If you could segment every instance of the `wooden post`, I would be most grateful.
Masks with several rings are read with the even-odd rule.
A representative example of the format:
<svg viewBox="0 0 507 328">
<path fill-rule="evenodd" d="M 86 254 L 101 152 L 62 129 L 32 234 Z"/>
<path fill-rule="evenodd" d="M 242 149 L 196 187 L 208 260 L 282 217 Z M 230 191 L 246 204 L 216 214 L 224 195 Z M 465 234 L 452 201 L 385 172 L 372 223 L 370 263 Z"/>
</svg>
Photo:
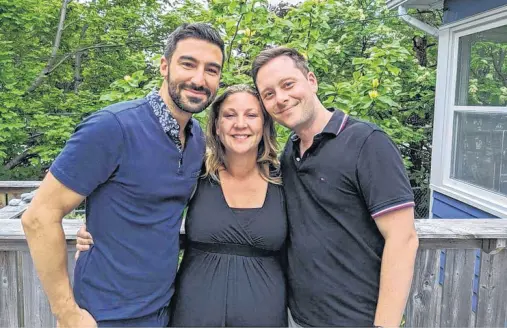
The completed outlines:
<svg viewBox="0 0 507 328">
<path fill-rule="evenodd" d="M 406 314 L 406 318 L 407 326 L 412 327 L 440 327 L 440 315 L 442 296 L 441 297 L 442 290 L 439 284 L 438 279 L 440 259 L 440 249 L 420 249 L 417 255 L 414 276 L 410 295 L 407 303 Z"/>
<path fill-rule="evenodd" d="M 20 327 L 20 322 L 18 316 L 18 299 L 17 268 L 16 253 L 14 252 L 0 251 L 0 327 Z"/>
<path fill-rule="evenodd" d="M 504 327 L 507 322 L 507 251 L 505 250 L 493 255 L 483 253 L 481 259 L 481 266 L 478 297 L 478 306 L 475 327 Z"/>
<path fill-rule="evenodd" d="M 469 327 L 472 320 L 472 301 L 473 289 L 474 269 L 476 254 L 475 250 L 466 249 L 464 250 L 447 250 L 445 269 L 445 278 L 442 293 L 442 300 L 441 327 Z"/>
</svg>

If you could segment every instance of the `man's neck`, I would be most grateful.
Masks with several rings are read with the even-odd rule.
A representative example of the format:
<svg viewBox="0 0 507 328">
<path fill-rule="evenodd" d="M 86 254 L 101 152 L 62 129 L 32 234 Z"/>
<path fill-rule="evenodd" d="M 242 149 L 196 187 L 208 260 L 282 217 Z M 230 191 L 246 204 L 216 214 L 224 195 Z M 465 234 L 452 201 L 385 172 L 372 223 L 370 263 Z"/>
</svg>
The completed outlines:
<svg viewBox="0 0 507 328">
<path fill-rule="evenodd" d="M 333 114 L 329 111 L 318 101 L 318 106 L 315 110 L 315 114 L 313 118 L 306 124 L 302 126 L 294 131 L 300 139 L 300 144 L 301 156 L 312 145 L 314 137 L 318 134 L 322 132 L 330 120 Z"/>
</svg>

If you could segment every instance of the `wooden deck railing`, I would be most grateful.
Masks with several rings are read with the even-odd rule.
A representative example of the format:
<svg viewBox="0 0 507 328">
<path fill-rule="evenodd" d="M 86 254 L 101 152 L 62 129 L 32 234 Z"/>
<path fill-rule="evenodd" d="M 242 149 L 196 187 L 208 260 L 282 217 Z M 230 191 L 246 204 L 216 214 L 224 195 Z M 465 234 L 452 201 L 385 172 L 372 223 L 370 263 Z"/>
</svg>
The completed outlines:
<svg viewBox="0 0 507 328">
<path fill-rule="evenodd" d="M 415 220 L 420 240 L 420 248 L 417 258 L 413 284 L 407 306 L 405 318 L 407 327 L 505 327 L 507 320 L 507 252 L 506 248 L 507 234 L 507 220 L 497 219 L 473 219 L 467 220 L 432 220 Z M 55 326 L 55 322 L 33 267 L 19 218 L 9 220 L 0 220 L 0 327 L 44 327 Z M 77 220 L 64 220 L 64 226 L 69 252 L 68 270 L 72 277 L 74 265 L 73 255 L 74 251 L 75 235 L 82 222 Z M 441 259 L 445 253 L 445 265 Z"/>
<path fill-rule="evenodd" d="M 0 208 L 6 206 L 10 200 L 19 198 L 21 194 L 25 193 L 30 192 L 38 188 L 41 182 L 39 181 L 0 181 Z"/>
</svg>

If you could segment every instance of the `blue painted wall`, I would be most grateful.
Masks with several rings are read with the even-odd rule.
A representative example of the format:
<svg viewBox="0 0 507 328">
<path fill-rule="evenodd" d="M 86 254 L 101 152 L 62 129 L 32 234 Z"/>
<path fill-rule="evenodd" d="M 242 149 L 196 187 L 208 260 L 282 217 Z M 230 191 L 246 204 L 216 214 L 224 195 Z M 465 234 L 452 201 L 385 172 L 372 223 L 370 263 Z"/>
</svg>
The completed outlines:
<svg viewBox="0 0 507 328">
<path fill-rule="evenodd" d="M 495 216 L 449 197 L 446 196 L 437 192 L 433 192 L 433 203 L 432 210 L 433 218 L 453 219 L 482 218 L 496 218 Z M 474 312 L 477 310 L 477 299 L 479 280 L 481 251 L 477 250 L 476 254 L 475 269 L 475 274 L 473 284 L 473 289 L 472 308 Z M 440 284 L 444 284 L 444 275 L 446 256 L 445 251 L 442 251 L 440 259 L 440 265 L 439 280 Z"/>
<path fill-rule="evenodd" d="M 457 219 L 474 218 L 495 218 L 495 216 L 466 204 L 444 195 L 434 191 L 433 196 L 433 201 L 432 212 L 434 218 L 453 218 Z"/>
<path fill-rule="evenodd" d="M 444 0 L 444 10 L 443 23 L 446 24 L 484 12 L 488 10 L 496 8 L 503 5 L 507 5 L 507 0 Z"/>
</svg>

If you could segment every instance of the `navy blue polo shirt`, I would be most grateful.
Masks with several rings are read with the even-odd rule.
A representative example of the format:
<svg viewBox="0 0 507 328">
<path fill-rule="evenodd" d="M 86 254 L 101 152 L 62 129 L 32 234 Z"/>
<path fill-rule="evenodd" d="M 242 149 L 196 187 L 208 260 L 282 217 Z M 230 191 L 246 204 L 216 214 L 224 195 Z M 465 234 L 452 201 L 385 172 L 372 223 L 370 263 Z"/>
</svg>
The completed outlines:
<svg viewBox="0 0 507 328">
<path fill-rule="evenodd" d="M 173 293 L 173 282 L 177 271 L 181 215 L 196 184 L 201 167 L 205 149 L 205 139 L 198 123 L 194 121 L 187 135 L 185 148 L 182 153 L 164 131 L 149 102 L 145 99 L 114 104 L 84 119 L 49 170 L 64 185 L 87 198 L 86 208 L 87 228 L 94 238 L 94 244 L 88 252 L 81 253 L 75 267 L 74 292 L 77 303 L 91 313 L 96 320 L 119 320 L 139 317 L 153 313 L 168 304 Z"/>
<path fill-rule="evenodd" d="M 403 163 L 397 148 L 386 134 L 373 124 L 351 118 L 340 111 L 335 111 L 322 133 L 315 136 L 313 143 L 301 158 L 299 150 L 300 141 L 294 134 L 286 145 L 281 161 L 289 224 L 288 259 L 289 306 L 295 321 L 304 326 L 372 326 L 374 319 L 379 290 L 381 259 L 384 245 L 384 240 L 373 219 L 396 209 L 414 205 L 412 192 Z"/>
</svg>

